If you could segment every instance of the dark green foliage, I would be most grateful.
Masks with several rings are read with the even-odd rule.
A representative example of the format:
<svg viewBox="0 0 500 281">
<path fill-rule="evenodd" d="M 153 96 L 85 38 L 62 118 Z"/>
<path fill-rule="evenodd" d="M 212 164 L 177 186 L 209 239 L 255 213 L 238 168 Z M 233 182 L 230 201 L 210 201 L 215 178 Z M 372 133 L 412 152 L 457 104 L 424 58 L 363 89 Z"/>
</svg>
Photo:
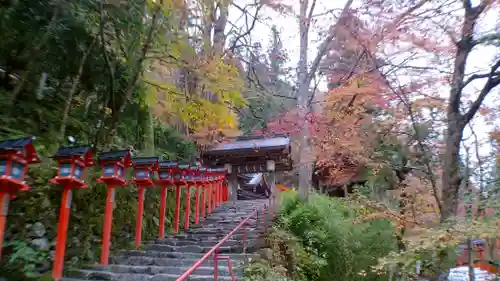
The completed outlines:
<svg viewBox="0 0 500 281">
<path fill-rule="evenodd" d="M 31 191 L 18 193 L 16 198 L 11 201 L 8 219 L 4 255 L 0 264 L 0 275 L 12 280 L 24 280 L 37 277 L 51 270 L 61 193 L 60 187 L 47 183 L 56 173 L 56 163 L 50 158 L 60 145 L 69 145 L 68 136 L 76 138 L 76 144 L 88 144 L 99 150 L 118 148 L 132 150 L 134 157 L 152 153 L 144 149 L 153 147 L 156 155 L 171 160 L 187 159 L 195 153 L 195 145 L 176 132 L 153 118 L 144 102 L 147 98 L 144 88 L 140 81 L 133 88 L 131 100 L 125 99 L 125 92 L 137 67 L 126 63 L 122 51 L 109 47 L 114 30 L 108 18 L 105 28 L 105 47 L 99 33 L 99 1 L 34 1 L 20 0 L 0 7 L 0 123 L 0 140 L 31 135 L 36 136 L 35 146 L 43 163 L 30 166 L 27 183 L 32 187 Z M 104 207 L 107 190 L 105 185 L 95 183 L 101 172 L 97 166 L 86 170 L 86 180 L 90 188 L 74 190 L 66 252 L 67 266 L 99 261 Z M 137 205 L 137 189 L 134 185 L 117 188 L 112 235 L 112 253 L 131 247 L 135 230 L 135 217 Z M 143 1 L 127 1 L 127 9 L 117 10 L 107 5 L 106 10 L 124 34 L 122 39 L 130 49 L 129 55 L 137 56 L 147 28 L 143 23 Z M 153 239 L 157 236 L 159 219 L 159 189 L 148 188 L 145 202 L 143 240 Z M 167 227 L 171 227 L 174 203 L 173 192 L 168 195 Z M 122 113 L 118 111 L 123 104 L 127 105 Z M 82 68 L 81 76 L 77 80 L 80 64 Z M 86 51 L 89 55 L 83 60 Z"/>
<path fill-rule="evenodd" d="M 245 134 L 252 134 L 258 131 L 265 131 L 269 122 L 290 110 L 296 106 L 295 89 L 286 80 L 291 71 L 285 67 L 288 57 L 282 44 L 280 32 L 273 26 L 269 46 L 267 53 L 262 53 L 260 47 L 256 45 L 254 49 L 245 54 L 239 54 L 248 57 L 249 64 L 245 74 L 246 80 L 246 91 L 244 94 L 247 99 L 247 106 L 239 111 L 239 129 Z"/>
<path fill-rule="evenodd" d="M 271 280 L 269 276 L 281 271 L 287 272 L 280 275 L 299 281 L 306 280 L 311 281 L 322 280 L 326 281 L 335 280 L 353 281 L 360 280 L 387 280 L 387 274 L 377 275 L 371 272 L 370 266 L 376 265 L 378 258 L 383 257 L 396 248 L 394 229 L 389 221 L 381 220 L 376 220 L 354 224 L 354 219 L 347 208 L 345 202 L 340 199 L 317 195 L 312 196 L 307 203 L 300 201 L 295 193 L 289 192 L 284 194 L 281 212 L 276 220 L 276 227 L 269 236 L 269 243 L 274 253 L 274 260 L 267 264 L 267 271 L 257 269 L 262 267 L 263 263 L 251 265 L 246 272 L 249 280 Z M 360 208 L 355 205 L 351 208 Z"/>
</svg>

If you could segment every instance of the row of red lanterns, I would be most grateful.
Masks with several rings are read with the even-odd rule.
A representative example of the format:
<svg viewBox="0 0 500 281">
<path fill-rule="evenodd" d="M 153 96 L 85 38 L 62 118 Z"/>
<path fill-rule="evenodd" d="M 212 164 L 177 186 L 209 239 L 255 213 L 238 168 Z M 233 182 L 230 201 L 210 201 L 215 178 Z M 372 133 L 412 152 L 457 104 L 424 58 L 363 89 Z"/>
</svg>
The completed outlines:
<svg viewBox="0 0 500 281">
<path fill-rule="evenodd" d="M 146 187 L 161 186 L 160 206 L 159 238 L 163 239 L 165 235 L 165 226 L 167 187 L 171 186 L 175 187 L 175 194 L 174 233 L 179 232 L 181 189 L 185 187 L 185 208 L 184 229 L 189 228 L 191 213 L 191 187 L 195 185 L 195 224 L 199 224 L 200 216 L 204 217 L 223 202 L 228 200 L 228 188 L 224 185 L 226 170 L 222 168 L 204 168 L 199 165 L 190 165 L 173 162 L 158 161 L 158 157 L 143 157 L 131 159 L 129 150 L 121 150 L 100 153 L 98 163 L 102 170 L 102 174 L 98 181 L 107 185 L 108 189 L 104 216 L 103 237 L 101 252 L 101 264 L 108 264 L 112 221 L 116 187 L 128 185 L 125 176 L 126 168 L 133 167 L 134 174 L 130 183 L 138 186 L 138 200 L 135 242 L 136 248 L 141 244 L 142 222 Z M 58 163 L 58 171 L 56 176 L 49 182 L 63 186 L 63 190 L 56 242 L 56 251 L 52 275 L 55 280 L 62 278 L 66 240 L 73 189 L 89 187 L 83 180 L 85 168 L 94 165 L 91 147 L 83 146 L 81 147 L 61 147 L 53 157 Z M 0 219 L 0 257 L 4 237 L 9 201 L 14 197 L 17 191 L 26 191 L 30 189 L 24 181 L 28 165 L 34 163 L 38 163 L 39 159 L 32 144 L 34 137 L 12 140 L 7 140 L 0 143 Z M 157 180 L 154 179 L 154 173 L 158 174 Z"/>
</svg>

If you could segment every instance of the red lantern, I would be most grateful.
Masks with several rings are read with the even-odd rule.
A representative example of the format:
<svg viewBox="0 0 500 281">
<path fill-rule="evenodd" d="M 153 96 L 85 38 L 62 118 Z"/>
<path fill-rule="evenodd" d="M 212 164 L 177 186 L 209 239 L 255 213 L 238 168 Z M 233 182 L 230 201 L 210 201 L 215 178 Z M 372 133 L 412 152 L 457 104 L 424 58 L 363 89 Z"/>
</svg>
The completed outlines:
<svg viewBox="0 0 500 281">
<path fill-rule="evenodd" d="M 132 163 L 129 150 L 122 150 L 118 151 L 112 151 L 108 152 L 100 153 L 99 158 L 99 164 L 102 170 L 102 176 L 96 181 L 109 185 L 122 186 L 126 186 L 127 182 L 125 179 L 125 170 L 133 165 Z"/>
<path fill-rule="evenodd" d="M 134 176 L 131 183 L 142 186 L 154 186 L 153 177 L 154 172 L 158 170 L 158 157 L 141 157 L 132 159 L 132 164 L 134 171 Z"/>
<path fill-rule="evenodd" d="M 100 153 L 99 158 L 99 164 L 102 170 L 102 176 L 97 181 L 106 184 L 108 188 L 107 193 L 107 198 L 105 207 L 105 211 L 103 229 L 103 235 L 101 253 L 101 258 L 100 260 L 101 264 L 108 264 L 111 233 L 113 212 L 115 197 L 115 190 L 116 186 L 123 186 L 127 185 L 127 181 L 125 179 L 125 172 L 127 168 L 131 167 L 132 163 L 130 157 L 130 152 L 127 150 L 121 150 L 119 151 L 113 151 Z"/>
<path fill-rule="evenodd" d="M 158 157 L 143 157 L 132 159 L 132 165 L 134 169 L 134 176 L 132 182 L 138 186 L 138 200 L 137 217 L 136 226 L 135 243 L 135 247 L 139 247 L 141 243 L 142 229 L 142 221 L 144 206 L 145 187 L 154 186 L 153 177 L 154 172 L 158 171 Z"/>
<path fill-rule="evenodd" d="M 56 184 L 63 185 L 63 191 L 60 209 L 60 213 L 58 227 L 56 242 L 56 251 L 52 275 L 55 280 L 61 279 L 64 265 L 65 246 L 72 198 L 72 188 L 86 188 L 89 186 L 83 182 L 84 174 L 84 169 L 94 164 L 92 157 L 92 152 L 90 148 L 86 146 L 81 147 L 61 147 L 56 153 L 53 158 L 58 161 L 58 171 L 56 176 L 50 180 L 51 183 Z"/>
<path fill-rule="evenodd" d="M 84 174 L 84 169 L 95 164 L 92 159 L 92 152 L 90 148 L 86 146 L 80 147 L 61 147 L 52 158 L 58 161 L 58 173 L 54 178 L 50 180 L 51 183 L 73 188 L 86 188 L 89 186 L 83 182 Z"/>
<path fill-rule="evenodd" d="M 32 143 L 35 137 L 28 137 L 19 139 L 6 140 L 0 143 L 0 259 L 2 255 L 2 249 L 6 224 L 6 220 L 8 213 L 8 209 L 11 197 L 12 199 L 18 190 L 22 191 L 26 191 L 31 188 L 25 184 L 24 180 L 27 170 L 27 164 L 38 163 L 39 159 Z"/>
</svg>

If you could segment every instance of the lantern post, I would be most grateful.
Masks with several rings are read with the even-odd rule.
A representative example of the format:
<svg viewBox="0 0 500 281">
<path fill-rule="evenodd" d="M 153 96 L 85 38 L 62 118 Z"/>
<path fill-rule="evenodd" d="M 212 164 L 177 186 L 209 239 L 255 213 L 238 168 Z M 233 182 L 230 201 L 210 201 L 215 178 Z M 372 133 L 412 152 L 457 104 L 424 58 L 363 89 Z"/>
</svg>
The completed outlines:
<svg viewBox="0 0 500 281">
<path fill-rule="evenodd" d="M 5 140 L 0 143 L 0 260 L 2 256 L 2 249 L 6 226 L 6 222 L 8 213 L 8 209 L 11 198 L 14 198 L 17 191 L 28 191 L 30 188 L 24 181 L 27 171 L 27 165 L 40 162 L 32 143 L 35 137 L 25 137 L 27 138 Z"/>
<path fill-rule="evenodd" d="M 185 168 L 189 167 L 187 166 L 189 165 L 180 165 L 180 164 L 174 169 L 173 170 L 173 175 L 174 179 L 175 191 L 176 196 L 175 201 L 176 202 L 174 216 L 174 233 L 179 233 L 180 213 L 181 190 L 182 186 L 183 186 L 187 184 L 185 180 L 184 174 L 186 173 Z"/>
<path fill-rule="evenodd" d="M 198 173 L 195 176 L 194 182 L 195 182 L 196 191 L 195 198 L 195 225 L 199 224 L 200 218 L 200 193 L 203 193 L 203 187 L 206 168 L 201 167 L 198 169 Z"/>
<path fill-rule="evenodd" d="M 178 164 L 177 162 L 171 162 L 163 161 L 159 163 L 159 168 L 158 172 L 159 178 L 156 182 L 156 184 L 161 186 L 160 205 L 160 209 L 159 232 L 159 239 L 164 239 L 165 235 L 165 230 L 166 204 L 168 186 L 175 186 L 174 179 L 174 173 L 177 168 Z"/>
<path fill-rule="evenodd" d="M 219 194 L 218 181 L 218 175 L 216 175 L 213 182 L 213 189 L 214 191 L 212 204 L 212 209 L 216 209 L 218 206 L 218 198 Z"/>
<path fill-rule="evenodd" d="M 224 168 L 206 168 L 207 181 L 206 182 L 208 194 L 208 213 L 211 213 L 212 210 L 220 205 L 222 200 L 222 196 L 221 181 L 223 180 L 226 169 Z"/>
<path fill-rule="evenodd" d="M 113 214 L 113 210 L 115 206 L 115 190 L 117 186 L 126 186 L 127 182 L 125 179 L 125 170 L 130 167 L 132 163 L 130 158 L 130 154 L 129 150 L 121 150 L 117 151 L 112 151 L 100 153 L 98 161 L 102 171 L 102 175 L 97 181 L 107 185 L 107 196 L 105 208 L 103 228 L 103 234 L 101 252 L 100 263 L 104 265 L 108 265 Z"/>
<path fill-rule="evenodd" d="M 144 201 L 146 189 L 144 188 L 154 186 L 153 177 L 154 172 L 158 171 L 158 157 L 140 157 L 132 159 L 132 166 L 134 170 L 134 175 L 133 179 L 130 183 L 137 185 L 138 189 L 138 200 L 136 224 L 135 242 L 134 244 L 136 248 L 140 246 L 142 237 L 143 212 L 144 210 Z"/>
<path fill-rule="evenodd" d="M 212 211 L 212 199 L 213 189 L 213 181 L 214 177 L 212 173 L 212 170 L 214 169 L 208 169 L 209 173 L 208 172 L 208 177 L 206 185 L 207 200 L 206 205 L 207 203 L 207 212 L 209 215 Z"/>
<path fill-rule="evenodd" d="M 226 189 L 224 185 L 226 170 L 227 172 L 226 168 L 218 168 L 218 179 L 219 197 L 219 206 L 225 201 L 227 201 L 227 186 Z"/>
<path fill-rule="evenodd" d="M 188 229 L 190 224 L 191 208 L 191 186 L 196 183 L 195 178 L 195 177 L 198 172 L 198 167 L 196 166 L 189 166 L 185 168 L 186 172 L 184 175 L 186 186 L 185 184 L 186 189 L 185 208 L 184 229 L 186 230 Z"/>
<path fill-rule="evenodd" d="M 207 191 L 209 179 L 209 172 L 207 172 L 211 169 L 205 168 L 203 174 L 202 172 L 201 191 L 202 195 L 201 200 L 201 217 L 204 218 L 205 218 L 206 214 L 206 209 Z"/>
<path fill-rule="evenodd" d="M 223 191 L 222 187 L 223 175 L 221 174 L 219 174 L 217 180 L 217 187 L 218 191 L 217 202 L 217 207 L 219 207 L 222 203 Z"/>
<path fill-rule="evenodd" d="M 220 169 L 215 169 L 214 177 L 212 182 L 213 188 L 213 192 L 212 209 L 213 209 L 217 208 L 220 204 L 219 205 L 220 195 L 220 184 L 219 186 L 220 178 Z"/>
<path fill-rule="evenodd" d="M 223 186 L 223 192 L 224 190 L 223 195 L 224 193 L 223 197 L 223 201 L 228 201 L 229 199 L 229 195 L 228 184 L 227 180 L 224 175 L 224 177 L 222 182 Z"/>
<path fill-rule="evenodd" d="M 61 203 L 56 242 L 56 248 L 52 276 L 56 280 L 61 279 L 64 265 L 64 260 L 68 225 L 70 213 L 72 197 L 72 190 L 75 188 L 86 188 L 89 186 L 83 182 L 85 168 L 94 165 L 92 158 L 92 152 L 89 146 L 82 146 L 80 147 L 61 147 L 53 157 L 58 163 L 58 172 L 56 176 L 50 180 L 51 183 L 63 186 L 63 190 Z"/>
</svg>

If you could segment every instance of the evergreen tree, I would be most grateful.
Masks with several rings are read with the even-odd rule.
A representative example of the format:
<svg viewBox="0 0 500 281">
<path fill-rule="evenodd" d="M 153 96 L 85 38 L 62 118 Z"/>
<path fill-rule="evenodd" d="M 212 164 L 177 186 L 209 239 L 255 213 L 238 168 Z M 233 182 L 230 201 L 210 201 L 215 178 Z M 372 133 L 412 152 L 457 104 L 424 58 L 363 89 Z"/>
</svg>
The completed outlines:
<svg viewBox="0 0 500 281">
<path fill-rule="evenodd" d="M 271 29 L 271 34 L 268 48 L 266 53 L 263 53 L 260 43 L 255 43 L 251 51 L 248 52 L 247 57 L 248 64 L 246 68 L 247 90 L 245 96 L 249 106 L 240 112 L 240 129 L 245 133 L 250 134 L 256 131 L 265 129 L 269 121 L 295 106 L 293 86 L 285 80 L 288 72 L 285 65 L 288 59 L 286 52 L 283 47 L 280 33 L 274 25 Z"/>
<path fill-rule="evenodd" d="M 280 37 L 280 33 L 275 25 L 273 25 L 271 31 L 271 36 L 270 45 L 268 51 L 268 58 L 270 66 L 270 78 L 273 83 L 278 83 L 279 79 L 283 79 L 283 77 L 286 73 L 285 64 L 288 59 L 288 57 L 283 47 L 282 41 Z"/>
</svg>

